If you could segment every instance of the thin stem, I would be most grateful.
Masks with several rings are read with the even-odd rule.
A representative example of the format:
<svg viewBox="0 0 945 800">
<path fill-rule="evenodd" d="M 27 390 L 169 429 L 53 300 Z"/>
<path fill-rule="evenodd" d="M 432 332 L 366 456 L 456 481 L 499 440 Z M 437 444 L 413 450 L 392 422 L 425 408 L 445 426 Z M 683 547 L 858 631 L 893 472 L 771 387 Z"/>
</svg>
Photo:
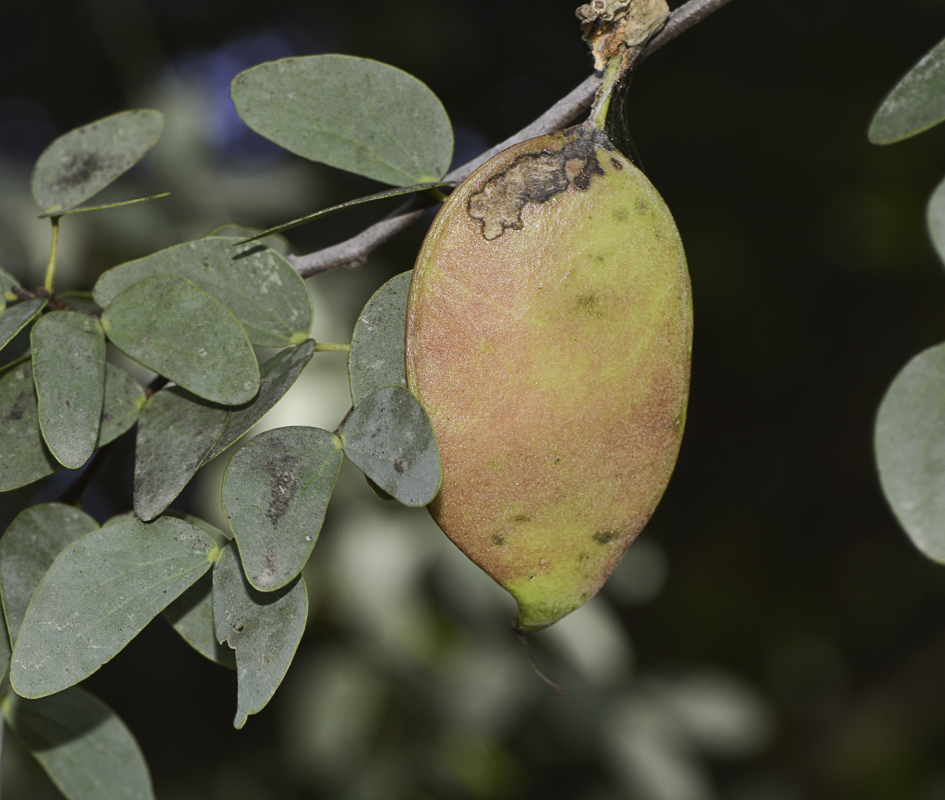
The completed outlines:
<svg viewBox="0 0 945 800">
<path fill-rule="evenodd" d="M 513 631 L 517 634 L 529 661 L 536 675 L 544 682 L 558 695 L 563 695 L 565 691 L 564 688 L 557 684 L 546 676 L 538 667 L 532 655 L 528 641 L 525 633 L 517 628 L 513 627 Z"/>
<path fill-rule="evenodd" d="M 340 343 L 330 343 L 316 342 L 314 349 L 316 352 L 339 351 L 350 352 L 351 347 L 350 344 Z"/>
<path fill-rule="evenodd" d="M 623 73 L 622 67 L 624 59 L 624 52 L 611 58 L 607 63 L 603 76 L 600 88 L 592 109 L 589 122 L 603 132 L 613 91 Z"/>
<path fill-rule="evenodd" d="M 52 225 L 52 238 L 49 262 L 47 268 L 44 285 L 45 290 L 52 295 L 54 288 L 54 283 L 58 245 L 60 216 L 56 215 L 50 217 Z"/>
<path fill-rule="evenodd" d="M 382 220 L 346 241 L 305 255 L 288 255 L 288 260 L 303 278 L 340 267 L 357 267 L 364 263 L 371 252 L 422 217 L 431 205 L 431 198 L 420 199 L 415 197 Z M 601 82 L 601 75 L 595 74 L 590 76 L 575 89 L 527 127 L 449 173 L 444 180 L 461 181 L 496 154 L 519 142 L 558 130 L 572 122 L 591 106 Z M 643 61 L 661 47 L 729 2 L 731 0 L 690 0 L 670 14 L 666 24 L 659 33 L 650 40 L 640 53 L 635 63 Z"/>
</svg>

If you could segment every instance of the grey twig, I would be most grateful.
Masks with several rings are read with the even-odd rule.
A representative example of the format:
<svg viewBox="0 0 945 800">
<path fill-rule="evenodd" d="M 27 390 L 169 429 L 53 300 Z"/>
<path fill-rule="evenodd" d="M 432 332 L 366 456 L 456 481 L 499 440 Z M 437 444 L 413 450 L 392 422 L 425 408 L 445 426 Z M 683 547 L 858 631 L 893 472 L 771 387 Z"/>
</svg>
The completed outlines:
<svg viewBox="0 0 945 800">
<path fill-rule="evenodd" d="M 288 260 L 304 278 L 339 267 L 356 267 L 362 265 L 372 251 L 420 218 L 434 202 L 428 195 L 415 195 L 412 199 L 398 208 L 387 217 L 344 242 L 304 255 L 289 255 Z M 559 130 L 573 121 L 591 106 L 600 83 L 600 75 L 593 74 L 533 122 L 507 139 L 455 169 L 446 176 L 446 180 L 461 181 L 496 154 L 519 142 Z M 637 59 L 638 63 L 731 0 L 689 0 L 671 14 L 662 30 L 648 42 Z"/>
</svg>

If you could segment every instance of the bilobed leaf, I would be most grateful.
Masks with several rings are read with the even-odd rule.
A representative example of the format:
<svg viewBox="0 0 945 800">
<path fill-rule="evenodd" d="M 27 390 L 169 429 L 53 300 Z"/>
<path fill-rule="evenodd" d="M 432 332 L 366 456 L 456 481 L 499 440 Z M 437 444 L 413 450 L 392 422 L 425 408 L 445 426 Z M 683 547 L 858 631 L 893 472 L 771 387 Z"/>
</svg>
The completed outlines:
<svg viewBox="0 0 945 800">
<path fill-rule="evenodd" d="M 222 304 L 185 277 L 164 275 L 144 279 L 121 291 L 105 308 L 101 320 L 107 336 L 118 348 L 140 363 L 197 395 L 212 402 L 230 405 L 246 403 L 254 397 L 259 388 L 259 371 L 253 350 L 240 323 Z"/>
<path fill-rule="evenodd" d="M 260 591 L 273 591 L 286 585 L 298 575 L 310 555 L 322 525 L 326 509 L 343 459 L 340 440 L 328 431 L 307 427 L 285 427 L 267 431 L 254 438 L 233 456 L 224 475 L 223 492 L 223 507 L 237 542 L 244 567 L 251 584 Z"/>
<path fill-rule="evenodd" d="M 409 391 L 399 385 L 380 388 L 358 404 L 345 424 L 343 434 L 345 455 L 383 490 L 407 506 L 424 506 L 432 501 L 439 489 L 441 478 L 440 461 L 433 431 L 425 411 Z"/>
<path fill-rule="evenodd" d="M 14 304 L 0 313 L 0 349 L 4 348 L 45 306 L 47 301 L 45 298 L 38 298 Z"/>
<path fill-rule="evenodd" d="M 235 650 L 238 686 L 238 705 L 234 723 L 235 728 L 242 728 L 249 714 L 257 713 L 268 703 L 284 677 L 293 658 L 304 630 L 308 611 L 308 597 L 304 581 L 300 576 L 289 585 L 272 592 L 259 592 L 248 583 L 241 567 L 235 546 L 231 544 L 224 548 L 213 571 L 214 614 L 217 638 L 221 643 L 225 641 Z"/>
<path fill-rule="evenodd" d="M 193 476 L 223 431 L 230 413 L 228 408 L 207 402 L 176 385 L 156 392 L 147 402 L 139 417 L 135 449 L 134 486 L 133 495 L 135 511 L 140 519 L 147 521 L 155 518 L 176 498 Z"/>
<path fill-rule="evenodd" d="M 0 491 L 7 491 L 36 481 L 59 470 L 62 466 L 49 451 L 40 432 L 37 402 L 31 362 L 26 362 L 11 369 L 0 377 Z M 144 392 L 140 385 L 123 370 L 111 364 L 106 364 L 105 395 L 97 448 L 114 440 L 133 425 L 144 402 Z"/>
<path fill-rule="evenodd" d="M 204 461 L 205 463 L 218 455 L 236 441 L 267 413 L 289 390 L 310 360 L 315 351 L 315 340 L 308 340 L 297 346 L 281 351 L 262 364 L 260 368 L 260 388 L 256 397 L 249 403 L 232 409 L 223 433 L 218 441 Z"/>
<path fill-rule="evenodd" d="M 442 104 L 425 84 L 399 69 L 371 60 L 341 55 L 322 55 L 288 58 L 261 64 L 236 75 L 230 90 L 236 110 L 251 129 L 300 156 L 400 187 L 438 180 L 444 176 L 452 159 L 453 139 L 450 123 Z"/>
<path fill-rule="evenodd" d="M 912 359 L 897 376 L 887 391 L 878 411 L 875 432 L 875 448 L 881 485 L 893 512 L 916 546 L 929 558 L 945 563 L 945 343 L 924 351 Z"/>
<path fill-rule="evenodd" d="M 362 310 L 354 329 L 348 363 L 352 401 L 355 406 L 379 388 L 387 386 L 406 386 L 405 345 L 405 331 L 407 302 L 412 271 L 407 271 L 391 279 L 378 289 Z"/>
<path fill-rule="evenodd" d="M 39 157 L 32 174 L 32 192 L 39 206 L 46 212 L 57 212 L 77 206 L 97 193 L 138 162 L 157 141 L 163 128 L 164 116 L 157 110 L 137 109 L 117 113 L 71 131 L 56 139 Z"/>
<path fill-rule="evenodd" d="M 149 772 L 143 755 L 131 732 L 114 712 L 97 698 L 80 688 L 73 687 L 54 695 L 38 699 L 24 699 L 7 690 L 0 701 L 4 719 L 54 783 L 68 800 L 153 800 L 154 796 Z"/>
<path fill-rule="evenodd" d="M 907 138 L 927 130 L 945 119 L 945 39 L 930 50 L 896 85 L 885 98 L 875 113 L 868 131 L 869 140 L 875 144 L 890 144 Z"/>
<path fill-rule="evenodd" d="M 37 391 L 40 427 L 48 447 L 57 460 L 68 468 L 77 469 L 87 461 L 96 447 L 103 407 L 105 375 L 105 334 L 95 318 L 76 311 L 55 311 L 44 315 L 34 325 L 31 332 L 31 347 L 33 355 L 33 375 Z"/>
<path fill-rule="evenodd" d="M 101 275 L 92 291 L 96 301 L 105 308 L 122 291 L 145 278 L 162 275 L 176 275 L 186 277 L 225 306 L 242 324 L 251 343 L 258 346 L 285 347 L 308 339 L 313 319 L 312 301 L 303 280 L 295 269 L 277 252 L 261 244 L 234 246 L 240 238 L 215 236 L 181 244 L 112 268 Z"/>
<path fill-rule="evenodd" d="M 11 641 L 15 641 L 28 605 L 39 583 L 60 552 L 79 538 L 98 529 L 98 524 L 92 517 L 73 506 L 60 503 L 44 503 L 27 508 L 14 519 L 0 540 L 0 591 L 2 595 L 3 607 Z"/>
<path fill-rule="evenodd" d="M 10 680 L 15 691 L 23 697 L 41 697 L 57 692 L 83 680 L 123 649 L 156 615 L 204 574 L 219 552 L 214 540 L 195 526 L 174 518 L 165 517 L 148 524 L 133 519 L 103 527 L 77 540 L 60 553 L 40 583 L 27 610 L 14 646 Z"/>
<path fill-rule="evenodd" d="M 186 642 L 195 650 L 208 659 L 232 669 L 236 667 L 234 650 L 216 640 L 214 616 L 213 580 L 211 574 L 206 574 L 165 609 L 163 615 Z"/>
</svg>

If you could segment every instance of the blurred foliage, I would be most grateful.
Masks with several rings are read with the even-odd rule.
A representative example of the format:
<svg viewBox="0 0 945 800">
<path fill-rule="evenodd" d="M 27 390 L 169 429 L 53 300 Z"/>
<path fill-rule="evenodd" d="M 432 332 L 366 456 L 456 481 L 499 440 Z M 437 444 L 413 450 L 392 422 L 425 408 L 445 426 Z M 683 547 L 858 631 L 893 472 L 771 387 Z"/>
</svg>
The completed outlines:
<svg viewBox="0 0 945 800">
<path fill-rule="evenodd" d="M 693 389 L 680 464 L 658 513 L 598 599 L 531 641 L 538 664 L 567 691 L 558 698 L 536 679 L 508 627 L 512 603 L 441 535 L 423 510 L 399 509 L 374 497 L 350 464 L 342 470 L 315 556 L 304 573 L 311 600 L 308 628 L 292 668 L 269 708 L 233 732 L 235 677 L 189 649 L 162 619 L 86 683 L 120 714 L 141 744 L 161 798 L 507 798 L 795 800 L 945 797 L 944 574 L 912 547 L 882 500 L 871 452 L 871 431 L 880 397 L 911 355 L 945 339 L 941 267 L 923 229 L 923 205 L 945 171 L 945 132 L 939 128 L 888 149 L 872 147 L 865 136 L 868 119 L 891 85 L 940 39 L 945 10 L 936 0 L 736 0 L 640 66 L 622 105 L 643 166 L 672 209 L 688 250 L 696 311 Z M 267 59 L 331 51 L 379 59 L 414 74 L 438 94 L 457 130 L 455 161 L 463 161 L 526 124 L 590 73 L 570 3 L 556 0 L 331 4 L 317 0 L 37 0 L 10 7 L 0 37 L 0 267 L 41 284 L 50 235 L 30 196 L 30 164 L 57 135 L 105 114 L 136 107 L 160 108 L 167 120 L 161 142 L 101 202 L 171 190 L 167 199 L 66 219 L 60 243 L 60 286 L 87 290 L 103 270 L 204 234 L 224 222 L 269 226 L 378 189 L 374 183 L 281 154 L 239 123 L 226 90 L 235 73 Z M 310 279 L 317 341 L 347 341 L 363 304 L 384 280 L 411 267 L 423 230 L 420 225 L 378 251 L 360 271 L 340 270 Z M 320 353 L 264 425 L 336 426 L 349 407 L 344 356 Z M 287 234 L 295 254 L 338 242 L 398 204 L 354 208 Z M 129 506 L 131 450 L 124 444 L 88 492 L 86 510 L 100 522 Z M 13 738 L 6 737 L 1 776 L 9 798 L 59 796 Z M 75 476 L 64 470 L 36 487 L 0 494 L 0 526 L 29 503 L 54 499 Z M 190 491 L 175 506 L 219 516 L 219 498 Z M 227 459 L 216 459 L 198 473 L 202 485 L 217 487 Z"/>
</svg>

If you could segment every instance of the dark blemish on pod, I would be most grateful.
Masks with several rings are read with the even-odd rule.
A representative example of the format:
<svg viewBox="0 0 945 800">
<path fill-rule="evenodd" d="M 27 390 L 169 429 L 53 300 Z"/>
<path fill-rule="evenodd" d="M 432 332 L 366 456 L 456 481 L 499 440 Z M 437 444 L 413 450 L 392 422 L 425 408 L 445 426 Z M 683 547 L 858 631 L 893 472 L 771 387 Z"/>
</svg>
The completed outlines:
<svg viewBox="0 0 945 800">
<path fill-rule="evenodd" d="M 642 198 L 638 198 L 635 205 L 635 210 L 640 214 L 644 214 L 647 212 L 648 208 L 646 200 Z"/>
<path fill-rule="evenodd" d="M 500 535 L 494 535 L 492 538 L 492 544 L 498 547 L 504 546 L 506 543 L 506 538 Z"/>
<path fill-rule="evenodd" d="M 594 294 L 582 295 L 578 300 L 578 305 L 579 309 L 590 316 L 600 319 L 603 315 L 602 303 L 600 297 Z"/>
<path fill-rule="evenodd" d="M 600 531 L 593 534 L 592 538 L 599 544 L 603 545 L 608 544 L 618 537 L 617 531 Z"/>
<path fill-rule="evenodd" d="M 616 170 L 622 170 L 623 166 L 620 162 L 620 161 L 615 158 L 611 158 L 611 163 Z"/>
<path fill-rule="evenodd" d="M 612 211 L 613 218 L 619 221 L 625 220 L 628 216 L 628 211 L 624 208 L 617 208 Z"/>
<path fill-rule="evenodd" d="M 527 515 L 523 514 L 518 514 L 520 515 L 515 516 L 513 520 L 518 523 L 526 523 L 531 521 L 531 517 Z"/>
</svg>

